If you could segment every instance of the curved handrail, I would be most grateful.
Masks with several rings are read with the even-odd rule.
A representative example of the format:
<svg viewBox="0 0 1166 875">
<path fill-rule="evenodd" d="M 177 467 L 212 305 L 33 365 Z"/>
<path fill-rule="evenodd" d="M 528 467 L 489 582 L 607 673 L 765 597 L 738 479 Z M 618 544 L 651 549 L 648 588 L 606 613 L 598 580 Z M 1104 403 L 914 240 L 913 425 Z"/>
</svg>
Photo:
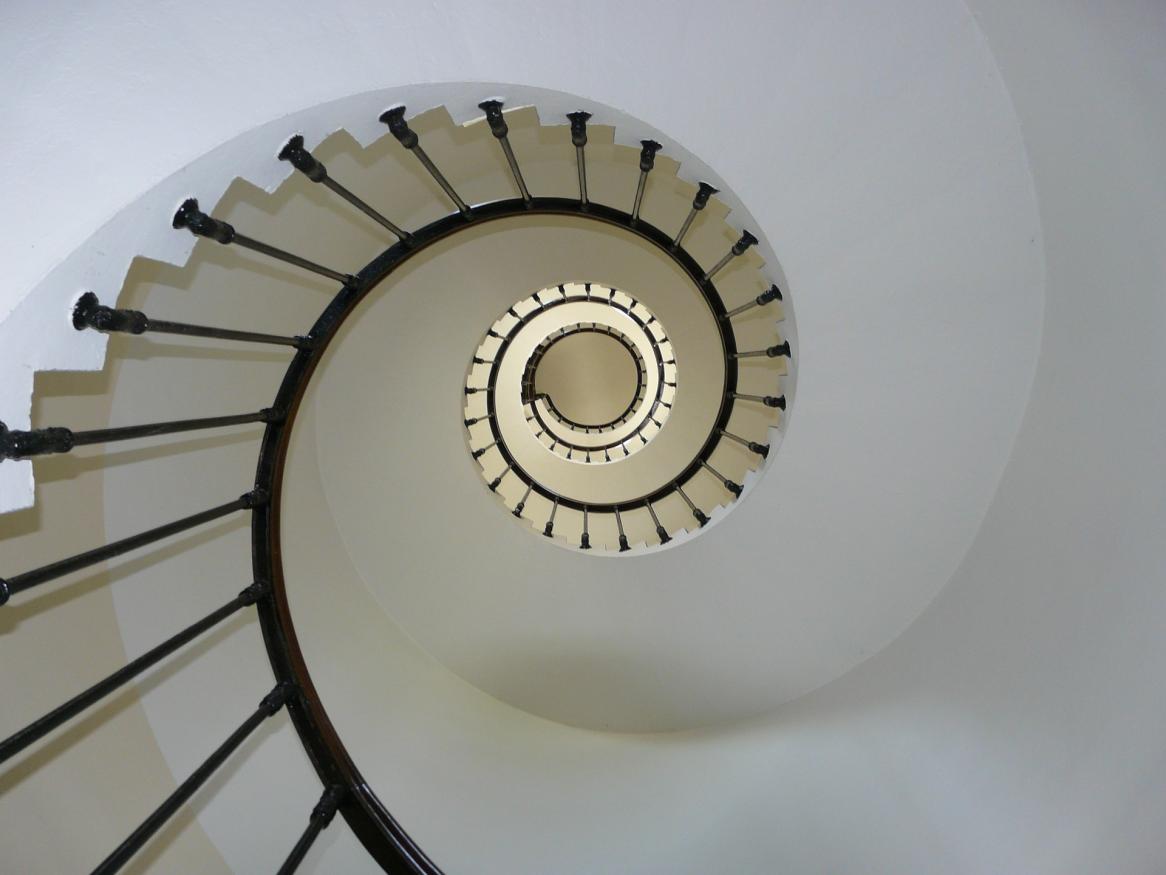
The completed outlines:
<svg viewBox="0 0 1166 875">
<path fill-rule="evenodd" d="M 77 329 L 136 334 L 156 331 L 280 345 L 295 350 L 271 406 L 254 413 L 80 432 L 58 427 L 19 432 L 0 425 L 0 460 L 67 451 L 78 445 L 253 423 L 264 425 L 252 489 L 234 501 L 0 581 L 0 605 L 26 589 L 237 511 L 251 512 L 253 584 L 220 609 L 189 626 L 59 708 L 0 743 L 0 763 L 236 611 L 254 604 L 276 682 L 251 715 L 95 870 L 104 875 L 118 871 L 196 791 L 262 721 L 285 707 L 324 788 L 305 830 L 278 871 L 292 873 L 315 838 L 338 810 L 369 852 L 387 872 L 440 875 L 440 871 L 389 812 L 363 778 L 324 709 L 299 644 L 290 609 L 283 568 L 280 520 L 285 468 L 291 434 L 312 376 L 339 330 L 363 298 L 413 256 L 471 225 L 534 213 L 569 217 L 621 227 L 667 253 L 697 286 L 716 319 L 725 358 L 725 383 L 719 414 L 699 454 L 683 473 L 647 496 L 609 506 L 620 529 L 621 550 L 627 548 L 620 512 L 644 507 L 666 537 L 652 504 L 661 494 L 678 491 L 701 526 L 709 520 L 684 492 L 681 485 L 703 468 L 715 474 L 707 461 L 715 444 L 730 435 L 724 430 L 736 400 L 784 407 L 784 399 L 736 393 L 737 357 L 789 355 L 788 343 L 757 352 L 738 352 L 729 322 L 736 313 L 765 302 L 765 296 L 727 312 L 711 277 L 756 240 L 746 231 L 731 252 L 706 272 L 680 244 L 714 189 L 702 182 L 686 220 L 673 239 L 638 216 L 650 163 L 642 162 L 632 214 L 588 199 L 585 185 L 586 112 L 569 114 L 578 164 L 580 198 L 536 197 L 529 193 L 509 143 L 500 101 L 483 102 L 492 133 L 499 140 L 522 197 L 471 205 L 464 202 L 423 150 L 404 118 L 404 106 L 389 110 L 380 117 L 405 149 L 412 151 L 456 207 L 456 211 L 415 231 L 403 230 L 333 179 L 296 136 L 286 143 L 279 156 L 395 234 L 399 240 L 354 275 L 337 271 L 237 232 L 231 225 L 201 212 L 195 199 L 184 202 L 172 224 L 224 244 L 235 244 L 342 283 L 307 334 L 293 338 L 155 320 L 138 311 L 103 307 L 91 293 L 81 298 L 72 316 Z M 548 493 L 531 478 L 529 487 L 551 495 L 556 510 L 562 504 L 583 509 L 587 545 L 586 518 L 598 508 Z M 499 437 L 489 394 L 491 426 Z"/>
</svg>

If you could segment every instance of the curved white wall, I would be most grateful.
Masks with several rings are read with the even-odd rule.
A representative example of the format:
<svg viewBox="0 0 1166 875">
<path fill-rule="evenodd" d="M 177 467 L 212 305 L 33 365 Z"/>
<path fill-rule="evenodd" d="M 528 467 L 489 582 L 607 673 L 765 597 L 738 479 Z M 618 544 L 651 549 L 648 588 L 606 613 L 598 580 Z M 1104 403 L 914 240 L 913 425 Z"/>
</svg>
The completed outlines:
<svg viewBox="0 0 1166 875">
<path fill-rule="evenodd" d="M 578 814 L 579 829 L 557 846 L 541 835 L 519 849 L 530 866 L 591 872 L 617 852 L 639 871 L 1156 872 L 1166 864 L 1160 825 L 1166 817 L 1166 696 L 1159 678 L 1166 656 L 1163 538 L 1166 522 L 1164 297 L 1166 204 L 1164 18 L 1158 3 L 976 3 L 974 7 L 1014 100 L 1039 197 L 1048 279 L 1041 356 L 1024 426 L 979 536 L 956 575 L 924 615 L 890 647 L 835 683 L 747 726 L 701 734 L 629 738 L 564 730 L 483 701 L 423 660 L 416 671 L 430 696 L 450 695 L 452 731 L 438 740 L 415 731 L 415 744 L 448 742 L 481 777 L 480 793 L 497 792 L 505 763 L 546 762 L 551 782 L 517 784 L 547 815 Z M 18 296 L 114 210 L 189 158 L 273 113 L 368 87 L 380 78 L 420 80 L 447 76 L 454 61 L 485 77 L 537 81 L 606 99 L 646 118 L 711 113 L 684 135 L 696 153 L 725 156 L 724 175 L 744 192 L 754 167 L 776 148 L 800 149 L 798 166 L 830 157 L 822 143 L 797 143 L 798 57 L 823 49 L 804 7 L 693 8 L 690 15 L 618 9 L 468 6 L 461 15 L 425 6 L 408 13 L 343 5 L 324 19 L 269 7 L 171 7 L 126 2 L 110 6 L 102 22 L 37 21 L 33 4 L 9 4 L 0 14 L 5 63 L 29 82 L 23 93 L 4 97 L 17 124 L 3 181 L 14 202 L 42 206 L 3 219 L 0 235 Z M 767 131 L 736 129 L 733 104 L 700 100 L 697 44 L 764 58 L 768 77 L 757 87 L 790 87 L 792 112 Z M 449 827 L 447 799 L 411 799 L 421 841 L 457 843 L 450 851 L 497 862 L 468 871 L 504 870 L 521 827 L 503 811 L 466 810 L 460 833 Z M 847 6 L 822 14 L 853 22 L 854 43 L 828 46 L 854 62 L 874 19 L 890 15 L 934 39 L 937 54 L 948 49 L 930 3 L 892 9 Z M 896 212 L 894 185 L 875 179 L 822 191 L 822 209 Z M 847 115 L 840 99 L 835 148 L 865 149 L 873 173 L 881 166 L 876 129 L 848 129 L 849 119 L 877 117 L 877 106 Z M 572 37 L 603 46 L 621 60 L 602 81 L 561 60 Z M 797 239 L 796 218 L 766 204 L 765 228 L 789 227 L 800 259 L 822 259 L 847 239 L 844 219 L 836 241 Z M 657 82 L 636 52 L 646 28 L 677 62 Z M 489 760 L 475 760 L 457 718 L 488 722 Z M 528 16 L 530 53 L 498 53 L 498 34 Z M 93 60 L 129 44 L 142 52 L 116 70 Z M 765 42 L 784 32 L 802 38 L 788 54 Z M 453 34 L 446 44 L 416 38 L 429 27 Z M 223 40 L 223 19 L 241 24 L 234 43 Z M 321 50 L 331 39 L 344 43 L 343 57 Z M 822 104 L 808 100 L 800 110 L 812 118 Z M 976 23 L 955 17 L 965 37 Z"/>
</svg>

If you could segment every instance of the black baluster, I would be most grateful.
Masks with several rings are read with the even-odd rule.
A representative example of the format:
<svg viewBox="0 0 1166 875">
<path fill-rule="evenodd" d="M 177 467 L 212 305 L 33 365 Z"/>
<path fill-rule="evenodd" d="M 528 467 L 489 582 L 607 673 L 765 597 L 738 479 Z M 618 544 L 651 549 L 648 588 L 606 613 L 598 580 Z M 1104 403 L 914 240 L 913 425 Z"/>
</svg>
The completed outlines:
<svg viewBox="0 0 1166 875">
<path fill-rule="evenodd" d="M 404 117 L 406 109 L 403 105 L 385 111 L 378 119 L 388 126 L 390 131 L 403 147 L 412 152 L 452 201 L 453 201 L 465 219 L 472 219 L 471 209 L 460 197 L 429 157 L 420 144 L 418 135 L 410 128 Z"/>
<path fill-rule="evenodd" d="M 772 346 L 762 350 L 739 352 L 732 353 L 732 357 L 737 359 L 763 356 L 773 358 L 783 356 L 788 357 L 792 354 L 787 340 L 780 344 Z"/>
<path fill-rule="evenodd" d="M 73 309 L 72 318 L 73 326 L 78 330 L 90 329 L 108 333 L 126 333 L 138 335 L 149 332 L 204 337 L 242 342 L 248 342 L 306 348 L 311 346 L 311 342 L 305 337 L 291 337 L 197 325 L 153 319 L 140 311 L 128 309 L 115 309 L 101 304 L 94 293 L 86 292 L 78 300 Z"/>
<path fill-rule="evenodd" d="M 553 501 L 551 512 L 549 518 L 544 527 L 543 535 L 547 537 L 551 537 L 553 533 L 554 521 L 560 501 L 560 497 L 556 495 Z"/>
<path fill-rule="evenodd" d="M 688 506 L 694 517 L 698 521 L 699 527 L 704 527 L 709 521 L 709 517 L 693 503 L 678 483 L 674 483 L 674 487 Z"/>
<path fill-rule="evenodd" d="M 509 473 L 512 468 L 512 463 L 507 463 L 503 471 L 488 484 L 488 488 L 493 492 L 497 490 L 506 474 Z"/>
<path fill-rule="evenodd" d="M 723 484 L 723 486 L 735 496 L 739 497 L 742 493 L 744 487 L 725 477 L 715 470 L 713 467 L 703 460 L 699 460 L 701 465 Z"/>
<path fill-rule="evenodd" d="M 331 823 L 346 792 L 341 785 L 333 785 L 325 789 L 309 817 L 309 823 L 283 864 L 278 870 L 277 875 L 292 875 L 302 862 L 318 835 Z"/>
<path fill-rule="evenodd" d="M 479 459 L 483 455 L 491 448 L 497 444 L 497 438 L 485 446 L 473 451 L 472 456 L 475 459 Z"/>
<path fill-rule="evenodd" d="M 342 283 L 347 286 L 354 286 L 358 283 L 354 276 L 336 271 L 278 248 L 238 233 L 231 225 L 224 221 L 217 220 L 200 211 L 197 199 L 189 197 L 179 208 L 173 217 L 172 224 L 175 229 L 186 228 L 195 236 L 206 237 L 224 245 L 235 244 Z"/>
<path fill-rule="evenodd" d="M 576 150 L 578 179 L 580 194 L 580 201 L 585 209 L 589 203 L 587 185 L 585 153 L 585 147 L 587 143 L 587 122 L 591 117 L 590 113 L 583 111 L 577 111 L 566 115 L 570 122 L 572 142 Z"/>
<path fill-rule="evenodd" d="M 706 282 L 722 269 L 734 258 L 740 256 L 752 246 L 758 242 L 757 238 L 748 231 L 743 231 L 741 236 L 726 255 L 721 258 L 714 266 L 705 273 L 703 278 Z"/>
<path fill-rule="evenodd" d="M 478 106 L 485 112 L 487 122 L 493 135 L 499 142 L 524 202 L 528 208 L 532 205 L 532 199 L 524 180 L 512 148 L 508 138 L 508 126 L 503 115 L 501 101 L 495 99 L 482 102 Z"/>
<path fill-rule="evenodd" d="M 644 500 L 654 524 L 656 533 L 660 541 L 661 545 L 668 543 L 671 539 L 666 530 L 662 525 L 650 501 Z"/>
<path fill-rule="evenodd" d="M 672 243 L 672 249 L 680 247 L 681 242 L 689 230 L 698 213 L 706 207 L 711 196 L 719 191 L 708 183 L 700 182 L 689 212 Z"/>
<path fill-rule="evenodd" d="M 613 508 L 617 525 L 618 535 L 619 552 L 625 552 L 630 550 L 628 539 L 623 528 L 621 515 L 618 507 Z"/>
<path fill-rule="evenodd" d="M 760 443 L 746 439 L 722 429 L 718 429 L 719 434 L 723 437 L 728 438 L 746 447 L 752 452 L 759 455 L 763 458 L 767 458 L 769 450 L 769 445 Z"/>
<path fill-rule="evenodd" d="M 121 869 L 132 857 L 182 806 L 210 777 L 262 722 L 275 714 L 286 704 L 294 689 L 291 684 L 283 683 L 278 685 L 265 696 L 251 716 L 246 719 L 145 821 L 94 870 L 93 875 L 111 875 Z"/>
<path fill-rule="evenodd" d="M 0 763 L 7 760 L 110 694 L 163 659 L 246 606 L 253 604 L 268 591 L 265 584 L 255 583 L 242 591 L 233 599 L 195 623 L 189 626 L 42 717 L 0 742 Z"/>
<path fill-rule="evenodd" d="M 529 482 L 525 491 L 521 499 L 517 504 L 512 512 L 514 516 L 521 517 L 526 502 L 533 488 L 533 483 Z"/>
<path fill-rule="evenodd" d="M 6 579 L 0 578 L 0 605 L 6 604 L 10 596 L 46 582 L 136 549 L 178 533 L 225 516 L 237 510 L 252 509 L 266 504 L 269 496 L 261 490 L 254 490 L 231 502 L 106 545 Z"/>
<path fill-rule="evenodd" d="M 641 141 L 642 148 L 639 161 L 640 172 L 633 206 L 631 223 L 635 225 L 638 221 L 641 205 L 645 190 L 648 174 L 653 168 L 656 153 L 662 148 L 661 144 L 651 139 Z"/>
<path fill-rule="evenodd" d="M 464 424 L 468 428 L 482 421 L 494 419 L 494 413 L 489 413 L 484 416 L 468 418 L 464 420 Z"/>
<path fill-rule="evenodd" d="M 278 154 L 278 159 L 287 161 L 314 183 L 320 183 L 395 235 L 399 240 L 412 241 L 412 234 L 403 230 L 346 188 L 330 177 L 324 164 L 314 157 L 304 146 L 304 137 L 297 134 L 288 140 Z"/>
<path fill-rule="evenodd" d="M 580 549 L 585 550 L 591 549 L 589 533 L 589 512 L 588 508 L 585 504 L 583 507 L 583 531 L 581 536 Z"/>
<path fill-rule="evenodd" d="M 750 401 L 764 404 L 767 407 L 786 410 L 786 400 L 784 395 L 776 396 L 763 396 L 759 395 L 743 394 L 735 392 L 730 392 L 730 397 L 736 400 Z"/>
<path fill-rule="evenodd" d="M 779 301 L 783 300 L 782 295 L 775 283 L 769 289 L 755 297 L 754 299 L 723 314 L 721 318 L 727 320 L 739 314 L 759 306 L 763 306 L 772 301 Z"/>
<path fill-rule="evenodd" d="M 57 453 L 67 453 L 77 446 L 111 442 L 176 433 L 260 422 L 268 423 L 279 421 L 281 417 L 271 407 L 252 413 L 185 420 L 76 432 L 64 427 L 52 427 L 27 431 L 11 431 L 0 421 L 0 460 L 21 458 Z"/>
</svg>

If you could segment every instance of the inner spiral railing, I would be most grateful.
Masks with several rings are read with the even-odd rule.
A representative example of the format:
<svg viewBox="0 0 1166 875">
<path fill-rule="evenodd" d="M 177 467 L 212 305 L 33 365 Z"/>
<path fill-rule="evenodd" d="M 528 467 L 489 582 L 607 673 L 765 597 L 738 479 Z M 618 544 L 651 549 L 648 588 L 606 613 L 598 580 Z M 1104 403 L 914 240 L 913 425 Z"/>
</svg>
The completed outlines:
<svg viewBox="0 0 1166 875">
<path fill-rule="evenodd" d="M 412 840 L 364 780 L 329 719 L 314 686 L 291 620 L 281 557 L 280 510 L 284 469 L 292 427 L 311 377 L 338 330 L 364 296 L 418 252 L 472 224 L 534 213 L 574 217 L 621 227 L 669 253 L 702 290 L 724 328 L 727 376 L 721 416 L 703 451 L 673 484 L 638 501 L 610 506 L 626 546 L 620 513 L 642 507 L 656 519 L 653 502 L 666 492 L 678 491 L 702 526 L 708 519 L 686 496 L 681 485 L 704 469 L 719 477 L 706 462 L 712 446 L 726 438 L 727 411 L 738 401 L 783 407 L 784 397 L 736 394 L 735 361 L 747 355 L 789 356 L 788 343 L 757 352 L 738 352 L 728 325 L 734 315 L 781 298 L 776 287 L 734 310 L 725 310 L 711 277 L 756 241 L 748 232 L 717 265 L 706 271 L 682 248 L 681 241 L 715 189 L 702 183 L 684 224 L 672 237 L 638 217 L 657 144 L 645 140 L 632 213 L 592 201 L 587 197 L 585 156 L 587 112 L 571 113 L 572 142 L 577 152 L 579 199 L 539 197 L 528 191 L 512 147 L 500 101 L 481 103 L 493 135 L 499 140 L 521 197 L 470 205 L 463 201 L 425 152 L 404 117 L 405 107 L 393 107 L 381 116 L 403 148 L 411 151 L 454 204 L 456 211 L 419 229 L 405 231 L 334 179 L 296 136 L 278 154 L 313 182 L 322 184 L 398 238 L 383 253 L 353 274 L 335 270 L 237 232 L 232 225 L 205 214 L 193 198 L 181 204 L 172 225 L 225 245 L 238 245 L 338 282 L 340 288 L 304 336 L 291 337 L 165 321 L 137 311 L 103 306 L 92 292 L 81 297 L 71 317 L 76 329 L 135 335 L 162 332 L 287 347 L 293 354 L 272 405 L 262 410 L 233 415 L 81 431 L 58 427 L 11 431 L 0 422 L 0 461 L 70 451 L 77 446 L 255 423 L 264 425 L 253 485 L 239 498 L 37 568 L 0 578 L 0 606 L 29 589 L 237 512 L 251 514 L 252 582 L 220 608 L 180 630 L 128 664 L 0 742 L 0 764 L 13 757 L 235 613 L 255 607 L 275 681 L 256 707 L 156 809 L 92 871 L 104 875 L 119 871 L 265 720 L 286 709 L 323 789 L 298 840 L 276 871 L 294 873 L 320 832 L 340 813 L 371 855 L 388 873 L 439 873 L 440 869 Z M 555 509 L 571 501 L 552 494 L 554 510 L 545 527 L 550 533 Z M 598 509 L 581 505 L 587 545 L 586 518 Z M 725 480 L 726 487 L 738 493 L 740 487 Z"/>
</svg>

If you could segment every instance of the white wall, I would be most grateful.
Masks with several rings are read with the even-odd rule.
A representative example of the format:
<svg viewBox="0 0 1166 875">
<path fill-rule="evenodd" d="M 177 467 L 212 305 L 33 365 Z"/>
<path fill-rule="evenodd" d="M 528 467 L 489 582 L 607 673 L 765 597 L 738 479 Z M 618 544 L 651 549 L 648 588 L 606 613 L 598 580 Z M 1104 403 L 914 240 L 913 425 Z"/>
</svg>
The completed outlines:
<svg viewBox="0 0 1166 875">
<path fill-rule="evenodd" d="M 429 664 L 416 671 L 435 700 L 450 690 L 449 735 L 415 731 L 415 740 L 448 745 L 483 783 L 423 760 L 402 765 L 419 779 L 443 773 L 451 795 L 407 799 L 421 837 L 465 864 L 450 871 L 505 871 L 518 854 L 531 871 L 595 871 L 619 853 L 630 871 L 1151 873 L 1166 867 L 1160 824 L 1166 816 L 1166 696 L 1159 677 L 1166 657 L 1163 535 L 1166 528 L 1163 369 L 1166 179 L 1162 5 L 1155 3 L 1011 3 L 976 0 L 973 5 L 1016 105 L 1039 198 L 1048 276 L 1041 356 L 1025 422 L 985 523 L 959 571 L 925 614 L 890 647 L 837 682 L 750 725 L 702 734 L 630 738 L 568 730 L 483 701 Z M 0 228 L 16 287 L 28 287 L 119 205 L 172 169 L 268 113 L 367 88 L 383 69 L 391 32 L 421 79 L 439 77 L 454 59 L 472 68 L 494 55 L 482 17 L 506 18 L 493 6 L 446 19 L 439 7 L 413 9 L 410 24 L 433 19 L 464 38 L 465 54 L 412 38 L 398 11 L 341 10 L 319 20 L 281 13 L 279 27 L 249 5 L 221 15 L 251 23 L 255 51 L 201 41 L 171 83 L 191 125 L 159 124 L 159 79 L 121 80 L 125 106 L 93 153 L 110 175 L 98 183 L 90 167 L 54 159 L 52 143 L 70 143 L 79 105 L 109 105 L 103 96 L 53 86 L 69 73 L 42 58 L 90 71 L 120 43 L 63 19 L 31 28 L 17 18 L 38 15 L 31 4 L 6 6 L 0 30 L 12 40 L 5 53 L 29 80 L 20 105 L 6 189 L 16 203 L 43 205 Z M 173 34 L 215 16 L 204 7 L 178 6 L 160 23 L 125 3 L 109 17 L 164 70 L 175 70 Z M 686 142 L 699 154 L 725 155 L 725 175 L 743 189 L 766 142 L 737 154 L 719 145 L 734 112 L 701 104 L 718 115 L 710 126 L 693 125 Z M 722 3 L 708 22 L 659 14 L 660 43 L 681 42 L 691 26 L 712 43 L 746 31 L 763 6 L 726 10 Z M 674 111 L 688 96 L 675 80 L 621 90 L 590 94 L 644 115 Z M 553 19 L 618 53 L 633 9 L 575 20 L 565 6 Z M 584 92 L 576 66 L 519 54 L 508 76 Z M 351 43 L 326 88 L 313 79 L 321 60 L 306 60 L 317 35 L 342 31 Z M 230 86 L 215 77 L 216 65 L 246 63 L 254 88 L 236 103 L 209 99 Z M 297 75 L 254 59 L 277 57 L 292 46 L 305 71 Z M 642 82 L 645 70 L 630 50 L 619 72 Z M 487 722 L 487 731 L 461 736 L 458 720 Z M 546 782 L 521 770 L 532 762 L 547 764 Z M 866 196 L 895 205 L 876 185 Z M 13 29 L 45 38 L 14 40 Z M 786 58 L 771 59 L 775 78 Z"/>
</svg>

